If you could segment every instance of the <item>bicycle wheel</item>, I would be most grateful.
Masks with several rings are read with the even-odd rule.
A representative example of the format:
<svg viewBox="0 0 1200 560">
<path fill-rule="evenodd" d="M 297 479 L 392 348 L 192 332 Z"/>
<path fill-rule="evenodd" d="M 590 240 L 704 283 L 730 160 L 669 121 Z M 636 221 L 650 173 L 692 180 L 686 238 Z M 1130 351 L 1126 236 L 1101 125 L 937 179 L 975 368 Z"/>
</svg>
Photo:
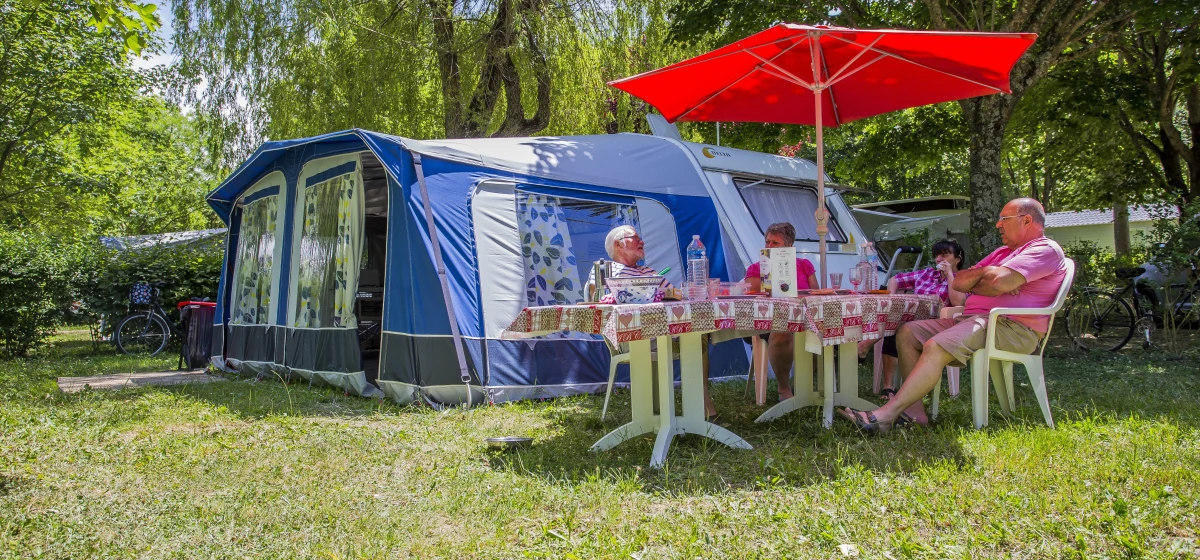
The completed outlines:
<svg viewBox="0 0 1200 560">
<path fill-rule="evenodd" d="M 1068 334 L 1079 348 L 1088 351 L 1116 351 L 1122 348 L 1134 334 L 1136 321 L 1131 307 L 1125 300 L 1110 293 L 1095 291 L 1081 294 L 1075 298 L 1067 309 L 1065 317 Z"/>
<path fill-rule="evenodd" d="M 116 329 L 115 334 L 117 348 L 123 353 L 134 355 L 155 355 L 162 351 L 167 345 L 170 331 L 167 323 L 159 314 L 138 313 L 127 316 L 121 320 Z"/>
</svg>

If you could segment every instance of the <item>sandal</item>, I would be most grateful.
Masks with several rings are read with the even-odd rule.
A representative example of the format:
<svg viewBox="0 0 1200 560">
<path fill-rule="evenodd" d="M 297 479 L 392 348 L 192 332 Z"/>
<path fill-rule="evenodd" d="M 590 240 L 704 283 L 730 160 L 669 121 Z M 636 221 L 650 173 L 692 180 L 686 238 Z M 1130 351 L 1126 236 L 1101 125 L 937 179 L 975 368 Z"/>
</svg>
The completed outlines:
<svg viewBox="0 0 1200 560">
<path fill-rule="evenodd" d="M 893 423 L 893 428 L 906 428 L 918 425 L 916 421 L 912 417 L 906 413 L 902 412 Z"/>
<path fill-rule="evenodd" d="M 886 403 L 892 399 L 896 395 L 896 391 L 891 387 L 887 387 L 882 389 L 879 396 L 882 402 Z"/>
<path fill-rule="evenodd" d="M 837 409 L 839 414 L 850 421 L 854 422 L 859 431 L 864 435 L 880 435 L 888 432 L 892 427 L 880 423 L 873 413 L 845 407 Z"/>
</svg>

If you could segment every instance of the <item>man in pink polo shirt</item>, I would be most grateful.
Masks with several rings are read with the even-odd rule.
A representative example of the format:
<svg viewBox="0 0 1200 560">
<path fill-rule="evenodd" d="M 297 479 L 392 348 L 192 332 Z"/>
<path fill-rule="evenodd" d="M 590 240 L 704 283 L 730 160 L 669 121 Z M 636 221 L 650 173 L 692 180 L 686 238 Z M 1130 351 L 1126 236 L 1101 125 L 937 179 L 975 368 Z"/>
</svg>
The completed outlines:
<svg viewBox="0 0 1200 560">
<path fill-rule="evenodd" d="M 1037 200 L 1021 197 L 1006 203 L 996 224 L 1004 244 L 970 269 L 959 272 L 953 280 L 953 289 L 968 294 L 963 315 L 953 319 L 937 319 L 908 322 L 897 331 L 897 348 L 899 355 L 899 369 L 905 380 L 896 395 L 881 408 L 865 412 L 842 407 L 838 412 L 867 433 L 887 432 L 892 426 L 908 423 L 926 424 L 928 420 L 921 399 L 935 387 L 946 365 L 965 365 L 973 353 L 985 346 L 989 310 L 999 307 L 1032 308 L 1046 307 L 1052 304 L 1065 278 L 1065 257 L 1060 245 L 1044 236 L 1045 211 Z M 1022 353 L 1032 353 L 1046 333 L 1049 316 L 1000 316 L 996 326 L 997 348 Z"/>
</svg>

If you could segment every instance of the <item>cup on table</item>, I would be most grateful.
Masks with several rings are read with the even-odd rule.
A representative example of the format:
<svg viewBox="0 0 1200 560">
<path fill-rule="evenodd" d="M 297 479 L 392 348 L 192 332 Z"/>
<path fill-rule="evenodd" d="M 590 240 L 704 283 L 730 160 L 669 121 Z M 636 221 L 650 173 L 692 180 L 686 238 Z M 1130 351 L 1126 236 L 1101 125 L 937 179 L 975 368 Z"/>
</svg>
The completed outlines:
<svg viewBox="0 0 1200 560">
<path fill-rule="evenodd" d="M 832 289 L 841 289 L 843 273 L 828 273 L 829 279 L 829 287 Z"/>
<path fill-rule="evenodd" d="M 724 295 L 728 295 L 728 290 L 726 286 L 725 293 L 722 294 L 723 284 L 721 280 L 716 278 L 713 278 L 708 281 L 707 289 L 708 287 L 708 295 L 710 299 Z"/>
<path fill-rule="evenodd" d="M 735 296 L 739 296 L 744 295 L 747 288 L 747 286 L 744 282 L 740 282 L 730 283 L 729 295 Z"/>
</svg>

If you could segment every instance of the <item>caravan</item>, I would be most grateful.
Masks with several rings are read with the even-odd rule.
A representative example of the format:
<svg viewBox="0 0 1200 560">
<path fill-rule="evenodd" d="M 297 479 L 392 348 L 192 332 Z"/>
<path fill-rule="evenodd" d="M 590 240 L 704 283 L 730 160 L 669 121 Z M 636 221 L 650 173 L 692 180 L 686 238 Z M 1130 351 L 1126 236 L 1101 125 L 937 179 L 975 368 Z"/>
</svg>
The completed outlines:
<svg viewBox="0 0 1200 560">
<path fill-rule="evenodd" d="M 798 252 L 815 262 L 815 166 L 806 161 L 687 142 L 664 136 L 629 134 L 564 137 L 417 141 L 357 129 L 305 139 L 265 143 L 207 198 L 229 228 L 216 319 L 213 360 L 219 367 L 300 377 L 365 396 L 384 395 L 400 403 L 421 399 L 440 403 L 495 402 L 599 391 L 606 384 L 610 353 L 603 340 L 575 335 L 530 341 L 501 340 L 500 333 L 528 305 L 581 302 L 588 269 L 604 252 L 604 235 L 615 225 L 632 224 L 647 242 L 647 265 L 670 270 L 668 280 L 679 285 L 684 271 L 682 251 L 695 234 L 710 248 L 711 276 L 737 280 L 758 257 L 766 226 L 780 220 L 796 224 Z M 829 270 L 848 270 L 857 260 L 854 244 L 866 241 L 844 202 L 832 189 L 827 199 L 830 212 Z M 714 379 L 746 375 L 745 346 L 736 341 L 713 346 L 709 368 Z"/>
</svg>

